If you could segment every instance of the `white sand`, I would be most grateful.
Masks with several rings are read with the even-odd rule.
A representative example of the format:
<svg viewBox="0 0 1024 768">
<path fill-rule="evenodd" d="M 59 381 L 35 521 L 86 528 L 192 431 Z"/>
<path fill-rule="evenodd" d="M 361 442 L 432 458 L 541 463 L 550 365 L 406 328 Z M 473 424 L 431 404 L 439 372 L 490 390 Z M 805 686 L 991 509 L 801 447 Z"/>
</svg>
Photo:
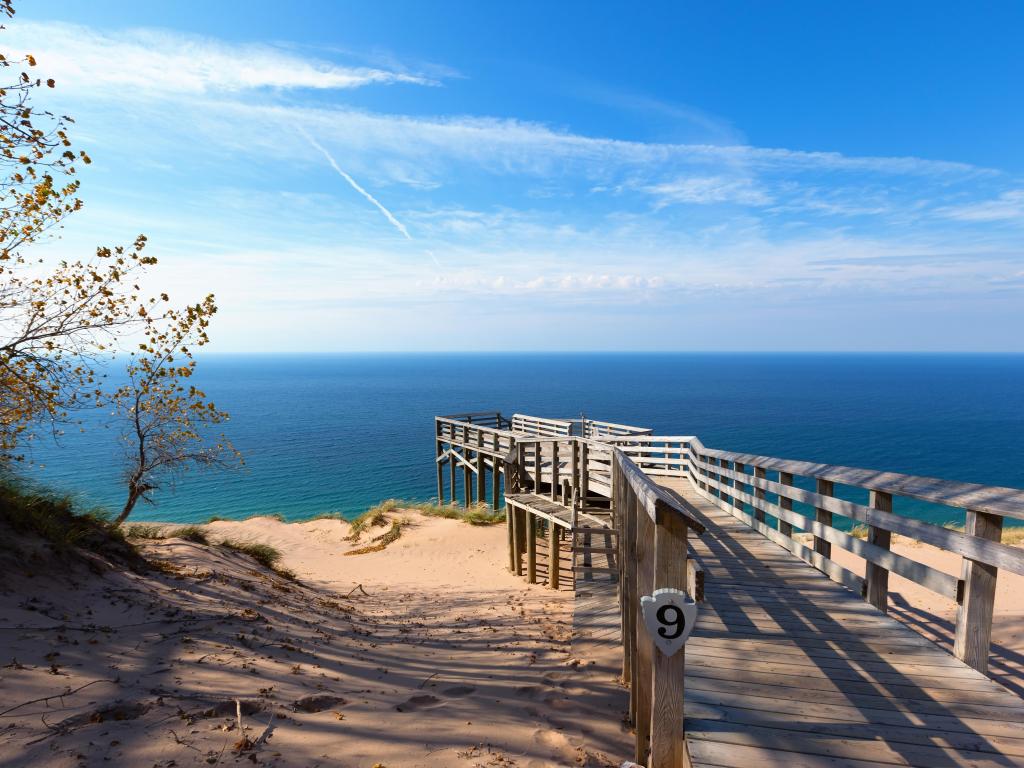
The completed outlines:
<svg viewBox="0 0 1024 768">
<path fill-rule="evenodd" d="M 272 544 L 284 553 L 282 564 L 298 573 L 300 584 L 270 576 L 244 556 L 172 538 L 145 546 L 146 556 L 167 562 L 168 574 L 92 574 L 84 566 L 59 576 L 25 559 L 0 563 L 6 574 L 0 599 L 0 667 L 0 711 L 16 707 L 0 717 L 0 765 L 81 766 L 161 766 L 249 764 L 284 766 L 491 766 L 618 765 L 608 754 L 624 755 L 631 742 L 621 723 L 607 716 L 609 703 L 585 689 L 586 675 L 569 656 L 572 593 L 527 585 L 504 569 L 505 526 L 475 527 L 457 521 L 413 516 L 414 526 L 383 552 L 346 557 L 348 525 L 334 519 L 287 525 L 268 518 L 207 525 L 211 539 L 246 539 Z M 234 699 L 242 700 L 245 735 L 252 740 L 267 736 L 256 748 L 239 750 Z M 47 701 L 18 705 L 48 695 Z"/>
</svg>

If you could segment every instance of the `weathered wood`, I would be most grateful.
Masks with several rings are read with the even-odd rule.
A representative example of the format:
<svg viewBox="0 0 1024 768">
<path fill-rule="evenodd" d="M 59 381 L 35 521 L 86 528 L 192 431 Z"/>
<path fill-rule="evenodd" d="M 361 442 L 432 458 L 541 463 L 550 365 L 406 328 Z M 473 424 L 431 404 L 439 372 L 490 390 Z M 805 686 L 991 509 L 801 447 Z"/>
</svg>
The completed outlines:
<svg viewBox="0 0 1024 768">
<path fill-rule="evenodd" d="M 528 583 L 532 584 L 536 583 L 536 540 L 537 536 L 536 527 L 536 519 L 533 514 L 524 509 L 525 519 L 524 523 L 525 529 L 527 553 L 527 579 Z"/>
<path fill-rule="evenodd" d="M 560 566 L 559 527 L 553 524 L 549 523 L 548 528 L 548 561 L 549 585 L 551 589 L 558 590 L 560 586 Z"/>
<path fill-rule="evenodd" d="M 671 656 L 666 656 L 656 646 L 653 650 L 653 665 L 650 749 L 650 768 L 680 768 L 687 763 L 683 713 L 684 691 L 685 647 Z M 653 589 L 672 588 L 686 591 L 688 570 L 687 555 L 687 524 L 680 515 L 670 513 L 659 516 L 655 528 L 653 575 Z"/>
<path fill-rule="evenodd" d="M 865 579 L 866 599 L 873 605 L 885 614 L 888 609 L 888 569 L 874 562 L 868 562 L 866 566 Z M 891 544 L 891 532 L 876 526 L 869 526 L 868 543 L 883 549 L 889 549 Z M 870 494 L 870 507 L 888 513 L 892 513 L 892 495 L 882 491 L 872 490 Z"/>
<path fill-rule="evenodd" d="M 815 534 L 814 543 L 814 550 L 826 558 L 831 558 L 831 542 Z M 823 496 L 830 496 L 834 494 L 834 482 L 820 478 L 816 482 L 816 489 L 817 493 Z M 832 512 L 824 508 L 818 507 L 815 512 L 815 517 L 817 522 L 827 526 L 832 526 L 833 520 Z"/>
<path fill-rule="evenodd" d="M 560 492 L 559 469 L 560 471 L 559 460 L 559 444 L 556 440 L 551 443 L 551 482 L 550 495 L 552 500 L 556 501 Z"/>
<path fill-rule="evenodd" d="M 499 469 L 499 464 L 496 460 L 492 467 L 492 508 L 495 512 L 500 508 L 501 482 L 501 472 Z M 497 456 L 500 442 L 498 435 L 493 435 L 493 450 Z"/>
<path fill-rule="evenodd" d="M 702 603 L 705 598 L 705 572 L 693 558 L 687 558 L 686 562 L 687 574 L 686 580 L 688 592 L 695 602 Z"/>
<path fill-rule="evenodd" d="M 636 656 L 633 677 L 635 700 L 635 716 L 636 744 L 635 759 L 638 763 L 647 764 L 650 745 L 651 721 L 651 688 L 653 669 L 653 643 L 639 640 L 647 635 L 638 605 L 635 612 Z M 637 494 L 636 534 L 634 555 L 637 572 L 636 594 L 640 596 L 652 594 L 654 578 L 654 518 L 643 509 L 644 500 Z"/>
<path fill-rule="evenodd" d="M 779 484 L 783 486 L 794 486 L 794 478 L 792 473 L 779 471 Z M 786 536 L 791 536 L 792 532 L 792 524 L 788 522 L 779 521 L 779 532 Z M 779 502 L 783 510 L 793 510 L 793 502 L 790 498 L 780 495 Z"/>
<path fill-rule="evenodd" d="M 958 607 L 954 646 L 954 654 L 967 664 L 983 673 L 987 672 L 990 650 L 993 614 L 998 571 L 994 566 L 964 558 L 962 565 L 962 573 L 964 584 L 963 600 Z M 1002 535 L 1003 519 L 999 516 L 968 510 L 966 520 L 965 532 L 970 535 L 998 542 Z"/>
<path fill-rule="evenodd" d="M 454 505 L 457 500 L 456 487 L 457 489 L 457 480 L 456 463 L 453 459 L 449 458 L 450 490 L 450 503 Z"/>
<path fill-rule="evenodd" d="M 757 487 L 780 496 L 780 504 L 792 510 L 792 501 L 798 501 L 830 511 L 867 525 L 874 525 L 967 557 L 1024 575 L 1024 549 L 987 540 L 923 521 L 874 509 L 870 507 L 832 497 L 828 497 L 793 486 L 791 473 L 780 472 L 780 477 L 790 477 L 790 483 L 774 482 L 755 478 L 752 482 Z M 702 480 L 707 477 L 709 471 L 698 462 Z"/>
<path fill-rule="evenodd" d="M 476 502 L 482 504 L 486 502 L 486 469 L 484 449 L 484 436 L 482 432 L 477 434 L 476 474 Z"/>
<path fill-rule="evenodd" d="M 763 506 L 755 504 L 755 508 L 754 517 L 760 522 L 765 522 L 765 514 Z M 766 493 L 763 489 L 754 486 L 755 498 L 762 502 L 766 501 Z M 755 478 L 760 479 L 767 479 L 767 471 L 762 467 L 759 466 L 754 469 Z"/>
</svg>

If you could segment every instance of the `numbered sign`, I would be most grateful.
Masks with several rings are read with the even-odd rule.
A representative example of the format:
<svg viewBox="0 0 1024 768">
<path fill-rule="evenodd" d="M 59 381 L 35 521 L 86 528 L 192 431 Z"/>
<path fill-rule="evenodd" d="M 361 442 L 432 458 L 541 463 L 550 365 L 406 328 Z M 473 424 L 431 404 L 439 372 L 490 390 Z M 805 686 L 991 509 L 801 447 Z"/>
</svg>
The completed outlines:
<svg viewBox="0 0 1024 768">
<path fill-rule="evenodd" d="M 689 636 L 695 623 L 697 614 L 697 606 L 694 600 L 684 592 L 673 588 L 662 588 L 654 591 L 653 595 L 641 597 L 641 610 L 645 625 L 655 644 L 667 656 L 672 656 L 682 648 Z"/>
</svg>

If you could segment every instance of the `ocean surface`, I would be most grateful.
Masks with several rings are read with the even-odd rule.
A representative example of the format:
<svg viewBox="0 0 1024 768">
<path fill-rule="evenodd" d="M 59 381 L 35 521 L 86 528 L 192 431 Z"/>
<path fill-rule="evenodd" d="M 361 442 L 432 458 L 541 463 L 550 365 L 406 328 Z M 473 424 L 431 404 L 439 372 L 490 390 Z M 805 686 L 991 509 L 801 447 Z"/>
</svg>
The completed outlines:
<svg viewBox="0 0 1024 768">
<path fill-rule="evenodd" d="M 278 513 L 291 520 L 334 511 L 351 518 L 386 497 L 428 500 L 435 494 L 433 416 L 486 409 L 567 418 L 580 416 L 653 428 L 660 434 L 696 434 L 709 447 L 1022 488 L 1024 484 L 1024 355 L 732 354 L 559 354 L 379 354 L 304 356 L 208 356 L 200 359 L 198 385 L 233 416 L 225 429 L 247 460 L 242 471 L 187 473 L 157 494 L 157 506 L 139 506 L 132 518 L 188 522 Z M 28 475 L 46 485 L 76 494 L 84 504 L 119 509 L 125 496 L 118 429 L 94 412 L 83 435 L 71 429 L 58 443 L 45 437 L 34 447 Z M 949 511 L 912 503 L 896 510 L 944 523 Z"/>
</svg>

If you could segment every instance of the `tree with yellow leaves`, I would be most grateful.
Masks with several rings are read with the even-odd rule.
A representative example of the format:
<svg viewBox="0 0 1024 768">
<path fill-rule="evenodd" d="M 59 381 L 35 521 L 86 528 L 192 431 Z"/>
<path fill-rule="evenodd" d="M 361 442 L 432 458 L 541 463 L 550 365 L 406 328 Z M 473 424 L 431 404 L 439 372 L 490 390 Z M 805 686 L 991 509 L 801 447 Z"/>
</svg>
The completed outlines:
<svg viewBox="0 0 1024 768">
<path fill-rule="evenodd" d="M 158 321 L 147 321 L 144 340 L 132 354 L 128 367 L 128 382 L 113 393 L 115 411 L 126 426 L 123 435 L 125 442 L 127 496 L 125 504 L 114 524 L 120 524 L 127 518 L 139 501 L 153 502 L 152 493 L 191 467 L 225 467 L 242 461 L 240 455 L 224 435 L 211 436 L 212 428 L 226 421 L 228 416 L 207 399 L 203 392 L 190 383 L 196 367 L 191 348 L 207 345 L 209 320 L 217 310 L 213 296 L 209 294 L 204 301 L 183 310 L 168 309 Z"/>
<path fill-rule="evenodd" d="M 67 131 L 71 118 L 35 109 L 30 101 L 33 90 L 57 84 L 28 74 L 37 62 L 31 54 L 15 61 L 0 54 L 0 88 L 0 463 L 20 457 L 19 448 L 40 422 L 56 425 L 74 408 L 97 403 L 100 396 L 96 361 L 111 350 L 121 332 L 138 323 L 144 308 L 136 281 L 138 274 L 157 261 L 141 253 L 146 241 L 141 235 L 131 247 L 98 248 L 93 259 L 61 262 L 52 267 L 24 255 L 24 248 L 57 230 L 67 216 L 81 208 L 75 163 L 90 163 L 87 153 L 73 150 Z M 0 14 L 14 15 L 11 0 L 0 0 Z"/>
</svg>

